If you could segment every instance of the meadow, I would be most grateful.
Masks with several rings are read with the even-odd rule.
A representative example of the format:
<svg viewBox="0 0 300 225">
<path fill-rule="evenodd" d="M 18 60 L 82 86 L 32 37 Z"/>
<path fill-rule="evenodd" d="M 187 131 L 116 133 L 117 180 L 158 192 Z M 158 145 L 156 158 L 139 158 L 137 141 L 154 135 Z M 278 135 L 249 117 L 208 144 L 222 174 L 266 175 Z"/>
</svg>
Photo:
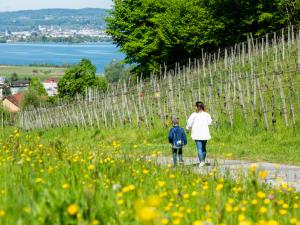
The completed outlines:
<svg viewBox="0 0 300 225">
<path fill-rule="evenodd" d="M 205 175 L 196 174 L 193 167 L 179 167 L 175 169 L 170 165 L 160 166 L 155 163 L 157 157 L 162 154 L 162 150 L 157 147 L 153 148 L 154 143 L 140 136 L 139 141 L 131 145 L 123 146 L 124 139 L 120 140 L 115 136 L 106 135 L 102 132 L 94 133 L 94 138 L 86 139 L 93 132 L 75 131 L 67 133 L 67 128 L 59 133 L 55 130 L 30 132 L 21 132 L 17 130 L 3 131 L 1 138 L 0 151 L 0 165 L 1 169 L 0 190 L 0 224 L 90 224 L 94 225 L 107 224 L 188 224 L 196 225 L 213 224 L 237 224 L 241 225 L 256 224 L 266 225 L 287 224 L 300 224 L 299 194 L 285 184 L 276 189 L 267 186 L 260 182 L 266 178 L 267 171 L 258 171 L 254 164 L 249 170 L 247 176 L 242 176 L 238 179 L 233 179 L 228 175 L 221 177 L 217 168 Z"/>
<path fill-rule="evenodd" d="M 41 80 L 45 80 L 49 78 L 59 78 L 64 75 L 64 70 L 65 72 L 66 68 L 53 67 L 33 66 L 16 66 L 0 65 L 0 76 L 10 78 L 15 72 L 18 76 L 18 78 L 23 79 L 27 78 L 36 77 L 40 78 Z"/>
</svg>

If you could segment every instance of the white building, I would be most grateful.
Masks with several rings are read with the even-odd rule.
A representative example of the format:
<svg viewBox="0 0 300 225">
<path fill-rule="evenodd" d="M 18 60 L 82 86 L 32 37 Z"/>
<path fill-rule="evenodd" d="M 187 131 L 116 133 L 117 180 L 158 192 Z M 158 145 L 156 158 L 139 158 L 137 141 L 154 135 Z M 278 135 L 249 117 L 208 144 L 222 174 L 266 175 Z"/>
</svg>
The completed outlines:
<svg viewBox="0 0 300 225">
<path fill-rule="evenodd" d="M 57 87 L 58 79 L 56 78 L 50 78 L 46 80 L 45 80 L 43 84 L 46 91 L 49 97 L 50 96 L 54 96 L 58 94 L 58 85 Z"/>
</svg>

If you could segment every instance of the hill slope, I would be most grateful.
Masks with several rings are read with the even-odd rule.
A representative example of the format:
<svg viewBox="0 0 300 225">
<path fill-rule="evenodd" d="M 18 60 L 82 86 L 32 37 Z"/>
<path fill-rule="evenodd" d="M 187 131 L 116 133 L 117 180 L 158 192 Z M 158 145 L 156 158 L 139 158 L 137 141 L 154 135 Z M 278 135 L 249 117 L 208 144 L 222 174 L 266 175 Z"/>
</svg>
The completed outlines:
<svg viewBox="0 0 300 225">
<path fill-rule="evenodd" d="M 52 9 L 30 10 L 10 12 L 0 12 L 0 32 L 4 32 L 7 30 L 12 31 L 26 31 L 36 29 L 39 25 L 44 26 L 59 26 L 62 28 L 75 28 L 86 27 L 98 29 L 102 29 L 105 27 L 105 23 L 104 19 L 107 14 L 107 9 L 102 9 L 86 8 L 84 9 Z"/>
</svg>

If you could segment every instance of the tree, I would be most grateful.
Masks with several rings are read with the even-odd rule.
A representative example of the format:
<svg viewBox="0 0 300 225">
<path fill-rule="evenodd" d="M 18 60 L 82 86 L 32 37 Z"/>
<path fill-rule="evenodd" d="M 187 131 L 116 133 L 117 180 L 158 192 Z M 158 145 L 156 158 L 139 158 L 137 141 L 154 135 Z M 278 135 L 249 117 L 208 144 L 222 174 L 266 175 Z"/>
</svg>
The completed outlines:
<svg viewBox="0 0 300 225">
<path fill-rule="evenodd" d="M 38 96 L 46 96 L 48 95 L 43 85 L 40 81 L 39 79 L 34 77 L 35 78 L 32 78 L 30 82 L 29 89 L 30 91 L 34 91 L 37 95 Z"/>
<path fill-rule="evenodd" d="M 107 85 L 105 81 L 103 79 L 96 77 L 96 67 L 92 64 L 90 60 L 86 59 L 82 59 L 81 62 L 68 69 L 62 79 L 58 82 L 58 86 L 59 96 L 62 97 L 73 97 L 77 94 L 79 94 L 84 95 L 87 87 L 92 87 L 97 88 L 103 91 L 107 90 Z"/>
<path fill-rule="evenodd" d="M 5 79 L 5 80 L 2 91 L 3 97 L 10 96 L 12 94 L 11 91 L 10 85 L 8 79 Z"/>
<path fill-rule="evenodd" d="M 266 33 L 276 31 L 299 18 L 299 13 L 298 0 L 267 0 L 265 1 L 257 0 L 250 1 L 244 0 L 133 0 L 114 0 L 114 6 L 107 20 L 108 33 L 112 35 L 113 40 L 126 55 L 126 62 L 132 64 L 136 65 L 134 72 L 147 76 L 153 71 L 158 71 L 160 65 L 165 64 L 171 66 L 177 62 L 185 63 L 188 58 L 200 57 L 202 50 L 213 51 L 221 47 L 228 46 L 246 40 L 247 36 L 251 33 L 256 37 L 260 36 Z"/>
<path fill-rule="evenodd" d="M 40 103 L 41 103 L 41 99 L 36 90 L 32 89 L 28 89 L 24 94 L 24 97 L 22 101 L 22 108 L 25 109 L 30 109 L 39 107 Z"/>
<path fill-rule="evenodd" d="M 126 68 L 124 63 L 120 62 L 114 61 L 111 62 L 111 63 L 106 66 L 105 70 L 104 75 L 106 79 L 109 83 L 114 83 L 128 79 L 130 75 L 130 72 L 128 68 Z"/>
<path fill-rule="evenodd" d="M 12 73 L 10 78 L 10 82 L 18 81 L 19 80 L 18 75 L 18 74 L 14 72 L 15 73 Z"/>
<path fill-rule="evenodd" d="M 46 100 L 44 97 L 48 95 L 43 85 L 38 78 L 32 78 L 30 82 L 28 90 L 24 92 L 24 97 L 22 103 L 22 108 L 29 109 L 36 108 L 40 106 L 40 104 Z"/>
</svg>

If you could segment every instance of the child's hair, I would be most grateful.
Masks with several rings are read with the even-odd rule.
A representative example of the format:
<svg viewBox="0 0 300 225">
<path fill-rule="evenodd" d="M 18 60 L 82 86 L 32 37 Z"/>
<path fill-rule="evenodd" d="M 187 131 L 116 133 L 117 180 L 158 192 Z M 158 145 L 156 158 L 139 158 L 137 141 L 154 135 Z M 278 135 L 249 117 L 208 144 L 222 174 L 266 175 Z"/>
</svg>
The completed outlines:
<svg viewBox="0 0 300 225">
<path fill-rule="evenodd" d="M 175 115 L 172 120 L 172 124 L 174 125 L 178 125 L 179 124 L 179 120 Z"/>
<path fill-rule="evenodd" d="M 205 111 L 205 106 L 203 102 L 199 101 L 197 101 L 196 104 L 197 110 L 199 111 L 202 110 L 200 111 Z"/>
</svg>

